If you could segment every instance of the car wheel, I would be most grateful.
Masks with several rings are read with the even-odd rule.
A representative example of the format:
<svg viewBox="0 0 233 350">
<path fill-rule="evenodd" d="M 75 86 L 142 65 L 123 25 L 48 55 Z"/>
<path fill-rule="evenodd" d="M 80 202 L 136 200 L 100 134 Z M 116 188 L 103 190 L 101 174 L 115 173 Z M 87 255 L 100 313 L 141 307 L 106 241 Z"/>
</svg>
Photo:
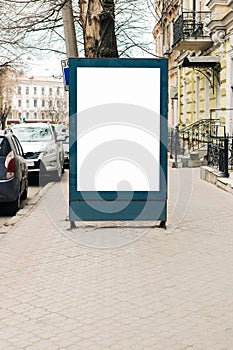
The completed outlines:
<svg viewBox="0 0 233 350">
<path fill-rule="evenodd" d="M 39 180 L 39 185 L 43 187 L 44 186 L 48 183 L 49 179 L 48 178 L 48 174 L 45 167 L 43 163 L 41 161 L 40 165 Z"/>
<path fill-rule="evenodd" d="M 16 215 L 16 214 L 20 208 L 20 203 L 21 205 L 20 198 L 20 194 L 17 199 L 14 201 L 9 203 L 8 206 L 8 214 L 12 216 Z"/>
<path fill-rule="evenodd" d="M 27 198 L 28 193 L 28 189 L 26 186 L 21 196 L 22 201 L 23 200 L 26 200 Z"/>
<path fill-rule="evenodd" d="M 61 180 L 62 172 L 62 166 L 60 162 L 60 160 L 58 164 L 58 169 L 53 173 L 52 177 L 53 181 L 58 182 L 62 181 Z"/>
<path fill-rule="evenodd" d="M 24 191 L 23 192 L 21 195 L 21 199 L 24 200 L 28 199 L 27 198 L 28 192 L 28 182 L 26 182 Z"/>
</svg>

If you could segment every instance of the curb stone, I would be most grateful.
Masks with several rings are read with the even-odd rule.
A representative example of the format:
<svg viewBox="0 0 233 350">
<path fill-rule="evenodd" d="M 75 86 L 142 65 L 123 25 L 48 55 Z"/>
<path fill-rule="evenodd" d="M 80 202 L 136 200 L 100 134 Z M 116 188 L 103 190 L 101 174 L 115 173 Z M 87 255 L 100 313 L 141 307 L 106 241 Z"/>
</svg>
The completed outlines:
<svg viewBox="0 0 233 350">
<path fill-rule="evenodd" d="M 44 188 L 39 188 L 37 192 L 35 193 L 34 197 L 27 201 L 23 208 L 18 211 L 17 214 L 4 223 L 2 227 L 0 227 L 0 237 L 6 234 L 13 229 L 15 225 L 19 222 L 25 217 L 30 214 L 30 213 L 39 202 L 43 196 L 45 192 L 49 190 L 54 184 L 54 182 L 50 182 L 43 187 Z"/>
<path fill-rule="evenodd" d="M 233 194 L 233 177 L 231 172 L 229 178 L 226 178 L 222 177 L 222 173 L 218 171 L 217 170 L 207 166 L 202 166 L 200 169 L 200 177 L 201 179 L 211 183 L 221 189 L 231 194 Z"/>
</svg>

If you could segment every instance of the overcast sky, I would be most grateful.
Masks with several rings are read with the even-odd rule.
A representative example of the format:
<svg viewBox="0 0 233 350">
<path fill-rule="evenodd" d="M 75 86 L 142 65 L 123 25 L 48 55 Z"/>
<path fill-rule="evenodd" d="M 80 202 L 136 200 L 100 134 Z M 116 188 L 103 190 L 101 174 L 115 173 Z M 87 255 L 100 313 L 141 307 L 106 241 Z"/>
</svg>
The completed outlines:
<svg viewBox="0 0 233 350">
<path fill-rule="evenodd" d="M 53 75 L 58 76 L 62 74 L 61 61 L 62 59 L 66 59 L 65 54 L 64 56 L 53 53 L 48 53 L 50 54 L 45 54 L 41 55 L 39 59 L 34 56 L 32 57 L 28 57 L 27 61 L 29 65 L 29 70 L 25 73 L 28 75 L 50 76 Z M 151 42 L 149 50 L 153 55 L 154 51 L 154 46 L 152 32 L 154 24 L 154 18 L 149 9 L 145 14 L 146 22 L 148 26 L 148 33 L 144 35 L 143 40 L 148 43 Z M 147 52 L 142 53 L 139 48 L 135 48 L 133 52 L 133 57 L 154 57 L 146 53 Z M 144 9 L 145 11 L 145 6 Z"/>
</svg>

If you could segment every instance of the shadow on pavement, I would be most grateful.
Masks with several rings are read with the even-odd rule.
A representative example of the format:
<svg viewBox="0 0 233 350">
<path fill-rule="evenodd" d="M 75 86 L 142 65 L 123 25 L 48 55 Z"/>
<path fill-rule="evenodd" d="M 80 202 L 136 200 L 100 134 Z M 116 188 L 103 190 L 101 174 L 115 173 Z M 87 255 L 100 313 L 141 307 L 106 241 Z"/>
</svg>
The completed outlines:
<svg viewBox="0 0 233 350">
<path fill-rule="evenodd" d="M 44 176 L 38 175 L 40 174 L 36 175 L 30 175 L 30 173 L 28 178 L 29 182 L 29 185 L 32 186 L 38 186 L 43 187 L 50 182 L 52 182 L 51 178 L 50 177 L 45 175 Z"/>
</svg>

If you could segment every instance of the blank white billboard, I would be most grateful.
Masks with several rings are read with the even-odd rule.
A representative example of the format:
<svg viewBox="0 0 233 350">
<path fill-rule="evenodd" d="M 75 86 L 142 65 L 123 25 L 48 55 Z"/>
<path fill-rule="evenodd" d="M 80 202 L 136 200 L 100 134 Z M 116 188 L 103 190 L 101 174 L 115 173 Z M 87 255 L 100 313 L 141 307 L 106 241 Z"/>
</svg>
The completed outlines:
<svg viewBox="0 0 233 350">
<path fill-rule="evenodd" d="M 159 191 L 160 175 L 160 68 L 100 67 L 77 67 L 77 191 Z"/>
</svg>

